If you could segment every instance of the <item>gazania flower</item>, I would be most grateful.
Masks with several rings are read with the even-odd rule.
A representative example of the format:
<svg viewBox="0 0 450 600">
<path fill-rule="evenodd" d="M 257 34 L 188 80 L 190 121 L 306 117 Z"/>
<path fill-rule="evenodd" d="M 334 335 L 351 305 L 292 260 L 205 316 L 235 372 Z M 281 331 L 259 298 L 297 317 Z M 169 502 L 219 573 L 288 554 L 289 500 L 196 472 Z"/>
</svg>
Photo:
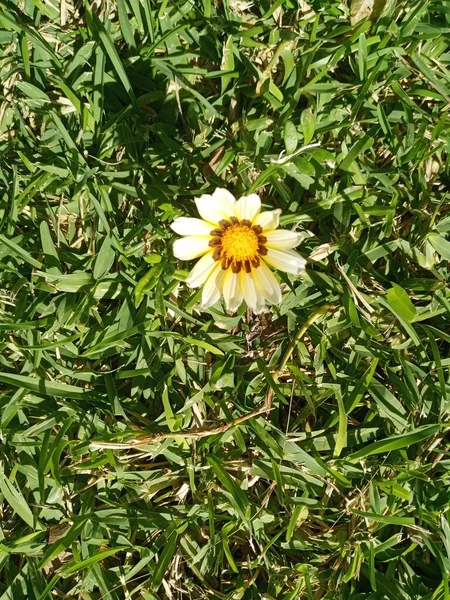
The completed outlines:
<svg viewBox="0 0 450 600">
<path fill-rule="evenodd" d="M 223 296 L 227 310 L 231 312 L 236 311 L 244 300 L 249 308 L 256 313 L 263 312 L 266 303 L 277 304 L 281 302 L 280 284 L 268 266 L 296 275 L 304 271 L 306 262 L 294 249 L 304 239 L 301 234 L 286 230 L 277 230 L 281 209 L 261 212 L 261 199 L 255 194 L 242 197 L 236 201 L 232 194 L 225 189 L 218 188 L 212 195 L 203 195 L 195 200 L 201 219 L 178 217 L 171 226 L 174 231 L 184 237 L 175 241 L 173 251 L 176 258 L 186 261 L 201 257 L 187 277 L 186 282 L 192 289 L 204 285 L 202 296 L 202 307 L 207 308 L 214 304 Z"/>
</svg>

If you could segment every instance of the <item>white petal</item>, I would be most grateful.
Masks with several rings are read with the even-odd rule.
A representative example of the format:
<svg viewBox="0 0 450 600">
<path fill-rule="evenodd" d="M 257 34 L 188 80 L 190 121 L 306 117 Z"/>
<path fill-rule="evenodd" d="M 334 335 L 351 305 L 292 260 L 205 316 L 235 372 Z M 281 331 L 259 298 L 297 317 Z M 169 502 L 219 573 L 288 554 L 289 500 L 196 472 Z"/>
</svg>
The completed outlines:
<svg viewBox="0 0 450 600">
<path fill-rule="evenodd" d="M 264 260 L 273 267 L 282 271 L 298 275 L 305 270 L 306 260 L 293 250 L 276 250 L 268 247 L 268 252 L 266 256 L 264 256 Z"/>
<path fill-rule="evenodd" d="M 266 211 L 259 214 L 254 220 L 253 225 L 260 225 L 264 231 L 269 231 L 273 230 L 277 228 L 279 224 L 279 218 L 281 214 L 281 209 L 276 209 L 272 211 Z"/>
<path fill-rule="evenodd" d="M 240 282 L 239 274 L 234 273 L 230 270 L 227 270 L 224 278 L 223 285 L 223 295 L 225 302 L 226 307 L 229 312 L 234 312 L 238 309 L 242 302 L 243 298 L 243 294 Z"/>
<path fill-rule="evenodd" d="M 259 297 L 258 295 L 257 302 L 253 311 L 256 314 L 260 314 L 268 311 L 265 301 L 265 297 Z"/>
<path fill-rule="evenodd" d="M 234 214 L 235 198 L 227 189 L 223 188 L 217 188 L 213 193 L 213 197 L 215 201 L 219 202 L 227 206 L 230 210 L 229 215 L 230 216 Z"/>
<path fill-rule="evenodd" d="M 196 288 L 202 285 L 206 281 L 213 270 L 217 263 L 213 258 L 213 252 L 211 251 L 204 255 L 196 264 L 190 272 L 186 279 L 186 284 L 192 288 Z"/>
<path fill-rule="evenodd" d="M 240 273 L 240 284 L 243 294 L 244 299 L 249 309 L 256 313 L 257 313 L 260 307 L 260 303 L 258 301 L 258 297 L 254 281 L 251 273 L 248 273 L 243 270 Z"/>
<path fill-rule="evenodd" d="M 220 220 L 227 219 L 234 215 L 234 211 L 235 199 L 230 192 L 223 188 L 219 188 L 211 195 L 203 195 L 195 200 L 198 211 L 201 217 L 206 221 L 215 225 L 217 225 Z"/>
<path fill-rule="evenodd" d="M 258 195 L 254 194 L 250 194 L 252 195 L 242 197 L 236 202 L 235 207 L 235 216 L 240 220 L 248 220 L 252 222 L 255 217 L 259 214 L 261 207 L 261 201 Z"/>
<path fill-rule="evenodd" d="M 186 236 L 186 237 L 175 240 L 173 247 L 173 252 L 176 258 L 183 260 L 190 260 L 201 256 L 212 249 L 208 245 L 210 238 L 205 236 L 200 237 L 194 236 Z"/>
<path fill-rule="evenodd" d="M 264 294 L 265 298 L 272 304 L 280 304 L 282 297 L 280 286 L 274 275 L 264 262 L 261 262 L 260 266 L 254 270 L 252 270 L 252 274 L 254 277 L 257 290 L 261 295 Z"/>
<path fill-rule="evenodd" d="M 201 306 L 206 309 L 215 304 L 220 298 L 222 294 L 222 287 L 225 271 L 221 267 L 220 260 L 213 269 L 208 278 L 204 286 L 202 293 L 202 301 Z"/>
<path fill-rule="evenodd" d="M 178 217 L 174 221 L 170 226 L 177 234 L 186 236 L 189 235 L 204 236 L 209 235 L 212 229 L 211 224 L 201 219 L 194 218 Z"/>
<path fill-rule="evenodd" d="M 303 234 L 297 232 L 286 230 L 274 230 L 266 233 L 265 236 L 267 239 L 267 245 L 269 248 L 282 249 L 290 249 L 294 248 L 302 242 L 304 238 Z"/>
</svg>

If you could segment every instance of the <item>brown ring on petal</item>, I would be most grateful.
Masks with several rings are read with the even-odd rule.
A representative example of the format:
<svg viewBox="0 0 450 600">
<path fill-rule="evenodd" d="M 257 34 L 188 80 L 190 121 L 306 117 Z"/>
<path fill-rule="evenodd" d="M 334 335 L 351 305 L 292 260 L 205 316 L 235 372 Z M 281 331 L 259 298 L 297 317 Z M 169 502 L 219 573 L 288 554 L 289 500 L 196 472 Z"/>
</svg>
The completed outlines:
<svg viewBox="0 0 450 600">
<path fill-rule="evenodd" d="M 231 268 L 232 272 L 237 274 L 238 273 L 241 271 L 242 267 L 242 263 L 239 259 L 238 261 L 232 263 Z"/>
<path fill-rule="evenodd" d="M 249 260 L 245 260 L 244 263 L 244 268 L 246 273 L 250 273 L 251 271 L 251 265 Z"/>
<path fill-rule="evenodd" d="M 231 259 L 227 256 L 224 256 L 222 260 L 222 269 L 224 270 L 228 269 L 231 263 Z"/>
<path fill-rule="evenodd" d="M 260 265 L 260 260 L 258 256 L 254 256 L 250 261 L 252 265 L 254 268 L 258 268 Z"/>
<path fill-rule="evenodd" d="M 239 224 L 239 220 L 234 216 L 231 216 L 230 218 L 230 222 L 232 225 L 236 225 Z"/>
<path fill-rule="evenodd" d="M 214 237 L 209 241 L 208 245 L 211 247 L 215 247 L 223 245 L 222 244 L 222 242 L 220 238 L 218 237 Z"/>
<path fill-rule="evenodd" d="M 263 230 L 261 226 L 259 225 L 254 225 L 252 228 L 254 232 L 258 235 L 262 233 Z"/>
<path fill-rule="evenodd" d="M 223 234 L 223 229 L 215 229 L 209 232 L 212 237 L 221 237 Z"/>
<path fill-rule="evenodd" d="M 259 246 L 258 247 L 258 251 L 259 255 L 263 256 L 267 255 L 268 251 L 266 247 L 262 245 L 261 245 Z"/>
<path fill-rule="evenodd" d="M 231 226 L 231 225 L 230 221 L 224 219 L 220 221 L 218 223 L 222 230 L 224 230 Z"/>
<path fill-rule="evenodd" d="M 218 261 L 221 257 L 222 253 L 222 249 L 221 247 L 217 247 L 213 254 L 213 260 Z"/>
<path fill-rule="evenodd" d="M 252 224 L 251 226 L 251 221 L 248 220 L 248 219 L 245 219 L 241 220 L 240 224 L 247 227 L 251 228 Z"/>
<path fill-rule="evenodd" d="M 258 236 L 258 242 L 261 244 L 265 244 L 267 242 L 267 238 L 265 236 L 259 235 Z"/>
</svg>

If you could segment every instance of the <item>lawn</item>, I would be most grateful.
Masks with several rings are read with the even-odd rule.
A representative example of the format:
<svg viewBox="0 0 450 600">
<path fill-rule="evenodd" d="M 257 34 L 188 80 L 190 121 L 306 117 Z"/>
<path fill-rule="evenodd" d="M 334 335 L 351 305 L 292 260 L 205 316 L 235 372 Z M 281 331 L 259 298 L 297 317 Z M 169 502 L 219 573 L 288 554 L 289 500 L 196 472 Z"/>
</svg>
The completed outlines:
<svg viewBox="0 0 450 600">
<path fill-rule="evenodd" d="M 450 449 L 447 436 L 450 410 L 449 170 L 450 126 L 450 2 L 446 0 L 108 0 L 0 0 L 0 600 L 450 600 Z M 195 199 L 224 187 L 236 197 L 257 193 L 265 210 L 282 209 L 280 226 L 301 235 L 298 251 L 308 262 L 300 276 L 275 270 L 283 300 L 257 315 L 242 304 L 234 313 L 221 301 L 202 309 L 202 288 L 190 288 L 185 281 L 195 262 L 174 258 L 174 219 L 199 216 Z"/>
</svg>

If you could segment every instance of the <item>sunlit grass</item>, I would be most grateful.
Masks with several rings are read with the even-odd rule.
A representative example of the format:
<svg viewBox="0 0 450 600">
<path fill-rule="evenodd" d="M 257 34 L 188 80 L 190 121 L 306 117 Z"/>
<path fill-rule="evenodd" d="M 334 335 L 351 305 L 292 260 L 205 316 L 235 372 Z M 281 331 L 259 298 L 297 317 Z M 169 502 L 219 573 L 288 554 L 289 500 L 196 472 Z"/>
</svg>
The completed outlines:
<svg viewBox="0 0 450 600">
<path fill-rule="evenodd" d="M 75 598 L 86 600 L 234 600 L 359 599 L 439 600 L 449 598 L 448 455 L 450 296 L 447 288 L 450 220 L 448 212 L 450 104 L 449 46 L 450 2 L 375 1 L 374 11 L 336 1 L 193 2 L 120 0 L 108 3 L 0 2 L 0 329 L 1 333 L 0 600 Z M 194 198 L 225 187 L 237 197 L 257 192 L 265 210 L 282 209 L 280 227 L 303 234 L 299 252 L 308 259 L 305 275 L 278 273 L 283 302 L 256 316 L 242 304 L 234 315 L 221 302 L 200 311 L 202 289 L 190 289 L 184 282 L 194 263 L 174 259 L 172 222 L 178 217 L 197 217 Z"/>
</svg>

